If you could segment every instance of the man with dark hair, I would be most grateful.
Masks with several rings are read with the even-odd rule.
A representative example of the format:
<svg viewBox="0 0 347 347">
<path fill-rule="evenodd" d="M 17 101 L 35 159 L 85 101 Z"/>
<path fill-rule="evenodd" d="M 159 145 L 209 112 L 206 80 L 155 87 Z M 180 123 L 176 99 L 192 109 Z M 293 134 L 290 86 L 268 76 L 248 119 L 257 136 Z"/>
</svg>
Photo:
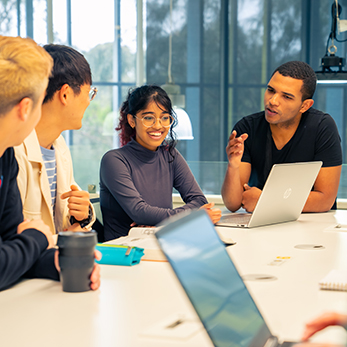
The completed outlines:
<svg viewBox="0 0 347 347">
<path fill-rule="evenodd" d="M 54 59 L 53 75 L 50 79 L 47 89 L 45 98 L 43 103 L 47 103 L 52 100 L 57 91 L 58 91 L 66 84 L 73 90 L 76 95 L 79 95 L 81 91 L 81 86 L 86 85 L 91 86 L 92 82 L 91 70 L 89 64 L 82 54 L 68 46 L 52 44 L 48 44 L 43 47 Z"/>
<path fill-rule="evenodd" d="M 312 68 L 307 63 L 299 61 L 290 61 L 279 66 L 273 73 L 271 77 L 275 75 L 276 72 L 279 72 L 280 75 L 303 81 L 301 89 L 302 97 L 302 101 L 308 99 L 312 99 L 316 88 L 316 82 L 317 80 L 316 75 Z"/>
<path fill-rule="evenodd" d="M 50 44 L 43 47 L 52 56 L 54 63 L 52 75 L 49 80 L 46 94 L 42 107 L 42 116 L 34 131 L 24 140 L 23 144 L 15 148 L 16 157 L 19 165 L 18 184 L 23 204 L 23 211 L 25 218 L 34 219 L 39 216 L 50 228 L 53 234 L 65 230 L 75 231 L 80 230 L 89 230 L 95 219 L 94 210 L 90 202 L 88 192 L 81 190 L 75 182 L 73 175 L 73 167 L 70 152 L 61 133 L 66 130 L 75 130 L 81 128 L 83 115 L 96 93 L 96 88 L 91 88 L 92 78 L 89 64 L 81 53 L 68 46 Z"/>
<path fill-rule="evenodd" d="M 249 212 L 253 211 L 273 164 L 282 163 L 303 162 L 321 160 L 323 164 L 309 196 L 303 210 L 305 212 L 325 212 L 335 207 L 342 163 L 342 153 L 339 134 L 335 123 L 331 116 L 327 114 L 312 108 L 314 102 L 312 98 L 316 88 L 316 76 L 313 70 L 308 64 L 298 61 L 292 61 L 282 65 L 275 70 L 269 82 L 264 95 L 264 111 L 244 117 L 235 125 L 226 148 L 228 159 L 228 165 L 222 189 L 222 197 L 227 208 L 232 211 L 236 211 L 242 206 Z"/>
</svg>

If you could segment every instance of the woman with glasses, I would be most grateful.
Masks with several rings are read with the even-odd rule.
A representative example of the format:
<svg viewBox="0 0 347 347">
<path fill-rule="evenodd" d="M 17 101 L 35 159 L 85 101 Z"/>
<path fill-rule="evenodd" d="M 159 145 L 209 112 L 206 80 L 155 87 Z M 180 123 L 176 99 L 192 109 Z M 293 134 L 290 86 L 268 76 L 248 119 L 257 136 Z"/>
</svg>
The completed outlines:
<svg viewBox="0 0 347 347">
<path fill-rule="evenodd" d="M 119 126 L 115 129 L 120 132 L 120 139 L 123 147 L 109 151 L 102 157 L 100 172 L 100 204 L 103 217 L 105 241 L 127 235 L 130 228 L 135 225 L 154 226 L 166 218 L 182 211 L 203 207 L 207 210 L 214 224 L 221 218 L 221 211 L 217 209 L 212 209 L 213 205 L 208 203 L 183 157 L 175 148 L 174 129 L 176 122 L 170 99 L 164 90 L 157 86 L 146 85 L 129 92 L 126 101 L 121 105 Z M 179 192 L 186 205 L 172 209 L 172 197 L 173 187 Z"/>
</svg>

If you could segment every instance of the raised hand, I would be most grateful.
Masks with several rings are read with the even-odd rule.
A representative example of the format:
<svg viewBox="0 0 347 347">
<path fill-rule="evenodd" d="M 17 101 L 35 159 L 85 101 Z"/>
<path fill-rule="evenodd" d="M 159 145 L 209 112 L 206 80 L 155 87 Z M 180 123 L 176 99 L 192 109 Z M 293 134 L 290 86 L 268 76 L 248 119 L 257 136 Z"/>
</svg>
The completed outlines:
<svg viewBox="0 0 347 347">
<path fill-rule="evenodd" d="M 248 134 L 242 134 L 241 136 L 237 137 L 236 136 L 237 134 L 235 130 L 231 133 L 226 149 L 227 157 L 228 157 L 229 165 L 234 168 L 236 168 L 240 165 L 244 150 L 244 141 L 248 138 Z"/>
<path fill-rule="evenodd" d="M 75 217 L 76 220 L 81 221 L 87 218 L 88 218 L 89 212 L 89 208 L 90 202 L 89 197 L 89 193 L 85 191 L 81 190 L 75 185 L 71 185 L 71 190 L 62 194 L 60 199 L 68 199 L 68 204 L 69 212 L 71 216 Z"/>
</svg>

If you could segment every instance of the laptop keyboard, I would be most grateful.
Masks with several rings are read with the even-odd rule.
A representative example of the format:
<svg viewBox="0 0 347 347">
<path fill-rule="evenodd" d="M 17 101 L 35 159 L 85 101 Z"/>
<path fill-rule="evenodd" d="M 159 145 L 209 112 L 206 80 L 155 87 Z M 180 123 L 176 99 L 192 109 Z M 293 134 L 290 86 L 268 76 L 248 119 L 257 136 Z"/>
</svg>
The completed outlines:
<svg viewBox="0 0 347 347">
<path fill-rule="evenodd" d="M 232 214 L 224 216 L 223 216 L 221 221 L 225 222 L 229 222 L 235 224 L 248 224 L 249 221 L 251 217 L 251 214 L 245 213 L 234 213 L 236 214 Z"/>
</svg>

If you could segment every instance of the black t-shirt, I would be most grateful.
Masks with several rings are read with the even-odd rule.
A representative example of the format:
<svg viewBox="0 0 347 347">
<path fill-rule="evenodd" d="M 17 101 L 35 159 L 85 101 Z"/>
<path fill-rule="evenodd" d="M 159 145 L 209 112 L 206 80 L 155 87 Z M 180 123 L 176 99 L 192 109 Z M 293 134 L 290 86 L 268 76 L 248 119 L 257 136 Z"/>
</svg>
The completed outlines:
<svg viewBox="0 0 347 347">
<path fill-rule="evenodd" d="M 245 143 L 244 155 L 241 161 L 251 163 L 251 176 L 249 184 L 263 190 L 264 185 L 273 164 L 314 161 L 323 161 L 322 167 L 330 167 L 342 165 L 342 157 L 341 140 L 335 123 L 333 119 L 330 115 L 311 108 L 303 114 L 296 132 L 286 145 L 280 150 L 277 149 L 272 137 L 269 124 L 266 120 L 264 111 L 244 117 L 236 124 L 234 128 L 239 136 L 244 133 L 248 133 L 248 137 Z"/>
</svg>

